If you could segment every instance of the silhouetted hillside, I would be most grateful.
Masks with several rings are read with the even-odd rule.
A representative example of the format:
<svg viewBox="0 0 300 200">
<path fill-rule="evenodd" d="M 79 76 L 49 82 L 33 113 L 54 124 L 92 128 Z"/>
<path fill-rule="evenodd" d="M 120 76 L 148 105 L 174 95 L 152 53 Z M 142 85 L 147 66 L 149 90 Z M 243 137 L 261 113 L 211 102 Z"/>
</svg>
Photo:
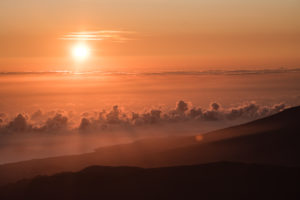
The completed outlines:
<svg viewBox="0 0 300 200">
<path fill-rule="evenodd" d="M 35 178 L 31 180 L 26 180 L 0 188 L 0 199 L 38 200 L 69 199 L 129 199 L 133 200 L 138 199 L 222 199 L 288 199 L 300 197 L 299 183 L 300 177 L 300 168 L 294 168 L 267 166 L 223 162 L 202 165 L 147 169 L 127 167 L 102 167 L 96 166 L 87 168 L 79 172 L 73 173 L 63 173 L 52 176 L 43 176 Z"/>
<path fill-rule="evenodd" d="M 201 136 L 178 138 L 152 139 L 152 140 L 137 141 L 133 143 L 108 147 L 98 148 L 95 152 L 81 155 L 68 156 L 40 159 L 2 165 L 0 167 L 0 185 L 26 178 L 31 178 L 37 175 L 49 175 L 64 171 L 77 171 L 92 165 L 121 166 L 155 167 L 181 165 L 191 165 L 211 162 L 226 161 L 267 164 L 286 165 L 300 165 L 300 127 L 299 123 L 300 115 L 300 107 L 291 108 L 272 116 L 249 123 L 205 134 Z"/>
<path fill-rule="evenodd" d="M 223 139 L 227 139 L 239 136 L 247 135 L 252 134 L 258 134 L 264 132 L 269 132 L 275 130 L 284 129 L 288 131 L 292 130 L 300 130 L 299 124 L 300 118 L 300 106 L 296 107 L 290 108 L 271 116 L 253 121 L 248 123 L 219 130 L 207 133 L 203 135 L 203 139 L 206 142 Z"/>
<path fill-rule="evenodd" d="M 203 142 L 198 144 L 166 151 L 159 155 L 164 158 L 164 163 L 171 163 L 174 165 L 178 165 L 195 164 L 195 161 L 203 163 L 210 162 L 214 162 L 222 160 L 240 162 L 283 165 L 300 166 L 300 124 L 300 107 L 294 107 L 286 110 L 278 114 L 262 119 L 242 125 L 221 130 L 205 134 L 201 137 Z"/>
</svg>

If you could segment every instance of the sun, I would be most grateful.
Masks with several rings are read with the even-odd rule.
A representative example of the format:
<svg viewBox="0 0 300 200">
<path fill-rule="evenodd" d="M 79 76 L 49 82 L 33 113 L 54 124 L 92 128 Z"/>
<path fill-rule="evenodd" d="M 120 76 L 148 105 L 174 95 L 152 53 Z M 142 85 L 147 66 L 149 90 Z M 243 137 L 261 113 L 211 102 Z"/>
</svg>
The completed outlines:
<svg viewBox="0 0 300 200">
<path fill-rule="evenodd" d="M 89 57 L 90 53 L 90 51 L 89 47 L 84 44 L 77 44 L 79 45 L 75 45 L 72 49 L 72 55 L 74 58 L 75 59 L 80 61 L 85 60 Z"/>
</svg>

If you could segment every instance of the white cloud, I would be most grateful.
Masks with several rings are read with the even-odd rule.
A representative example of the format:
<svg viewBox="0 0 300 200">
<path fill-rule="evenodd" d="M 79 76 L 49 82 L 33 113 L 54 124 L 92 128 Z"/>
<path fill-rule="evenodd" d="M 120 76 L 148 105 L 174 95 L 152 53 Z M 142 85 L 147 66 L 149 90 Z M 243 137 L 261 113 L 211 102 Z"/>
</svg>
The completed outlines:
<svg viewBox="0 0 300 200">
<path fill-rule="evenodd" d="M 75 32 L 71 32 L 67 34 L 64 35 L 60 38 L 59 39 L 63 40 L 67 40 L 86 41 L 95 41 L 110 40 L 116 42 L 122 42 L 133 39 L 131 37 L 135 32 L 126 31 L 110 30 L 98 30 L 94 31 L 87 31 Z"/>
</svg>

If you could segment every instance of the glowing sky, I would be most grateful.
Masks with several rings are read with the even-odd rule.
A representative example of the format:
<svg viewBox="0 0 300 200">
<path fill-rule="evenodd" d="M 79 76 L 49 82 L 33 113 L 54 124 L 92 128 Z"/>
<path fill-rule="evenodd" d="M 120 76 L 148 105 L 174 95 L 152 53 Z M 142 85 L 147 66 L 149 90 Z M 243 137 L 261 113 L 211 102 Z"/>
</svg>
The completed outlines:
<svg viewBox="0 0 300 200">
<path fill-rule="evenodd" d="M 84 63 L 84 70 L 141 70 L 190 69 L 201 69 L 207 67 L 299 67 L 300 57 L 300 0 L 190 0 L 78 0 L 0 0 L 0 71 L 23 71 L 72 70 L 76 64 L 70 55 L 70 48 L 79 40 L 86 40 L 91 52 L 90 59 Z"/>
</svg>

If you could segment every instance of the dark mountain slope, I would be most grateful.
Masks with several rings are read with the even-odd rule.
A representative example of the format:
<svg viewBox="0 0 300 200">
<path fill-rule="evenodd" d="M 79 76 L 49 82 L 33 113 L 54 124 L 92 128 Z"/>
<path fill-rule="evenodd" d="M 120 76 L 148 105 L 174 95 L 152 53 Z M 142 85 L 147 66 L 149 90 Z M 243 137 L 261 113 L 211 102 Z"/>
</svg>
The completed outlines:
<svg viewBox="0 0 300 200">
<path fill-rule="evenodd" d="M 160 153 L 161 163 L 156 162 L 161 165 L 164 163 L 175 165 L 181 165 L 201 163 L 212 162 L 223 160 L 230 161 L 267 164 L 286 165 L 300 165 L 300 107 L 294 107 L 269 117 L 245 124 L 205 134 L 201 137 L 203 141 L 198 144 L 170 150 Z"/>
<path fill-rule="evenodd" d="M 49 200 L 56 199 L 127 199 L 135 200 L 136 199 L 290 199 L 300 197 L 299 183 L 300 177 L 300 168 L 294 168 L 266 166 L 223 162 L 221 163 L 216 163 L 193 166 L 187 166 L 147 169 L 126 167 L 90 167 L 75 173 L 63 173 L 52 176 L 43 176 L 28 180 L 21 181 L 17 183 L 8 185 L 0 188 L 0 199 L 32 200 L 39 199 Z"/>
<path fill-rule="evenodd" d="M 251 163 L 271 164 L 282 165 L 293 165 L 300 166 L 300 134 L 299 130 L 278 129 L 280 130 L 265 131 L 259 134 L 254 134 L 243 136 L 207 143 L 185 147 L 164 152 L 159 155 L 162 159 L 160 164 L 167 163 L 171 163 L 174 165 L 190 164 L 212 162 L 223 160 L 230 161 L 239 161 Z"/>
<path fill-rule="evenodd" d="M 300 131 L 300 106 L 290 108 L 283 111 L 274 115 L 264 118 L 260 119 L 244 124 L 223 129 L 207 133 L 203 135 L 203 142 L 209 142 L 217 140 L 226 139 L 245 135 L 254 134 L 258 134 L 264 132 L 270 132 L 275 131 L 280 129 L 290 131 L 296 130 Z"/>
</svg>

